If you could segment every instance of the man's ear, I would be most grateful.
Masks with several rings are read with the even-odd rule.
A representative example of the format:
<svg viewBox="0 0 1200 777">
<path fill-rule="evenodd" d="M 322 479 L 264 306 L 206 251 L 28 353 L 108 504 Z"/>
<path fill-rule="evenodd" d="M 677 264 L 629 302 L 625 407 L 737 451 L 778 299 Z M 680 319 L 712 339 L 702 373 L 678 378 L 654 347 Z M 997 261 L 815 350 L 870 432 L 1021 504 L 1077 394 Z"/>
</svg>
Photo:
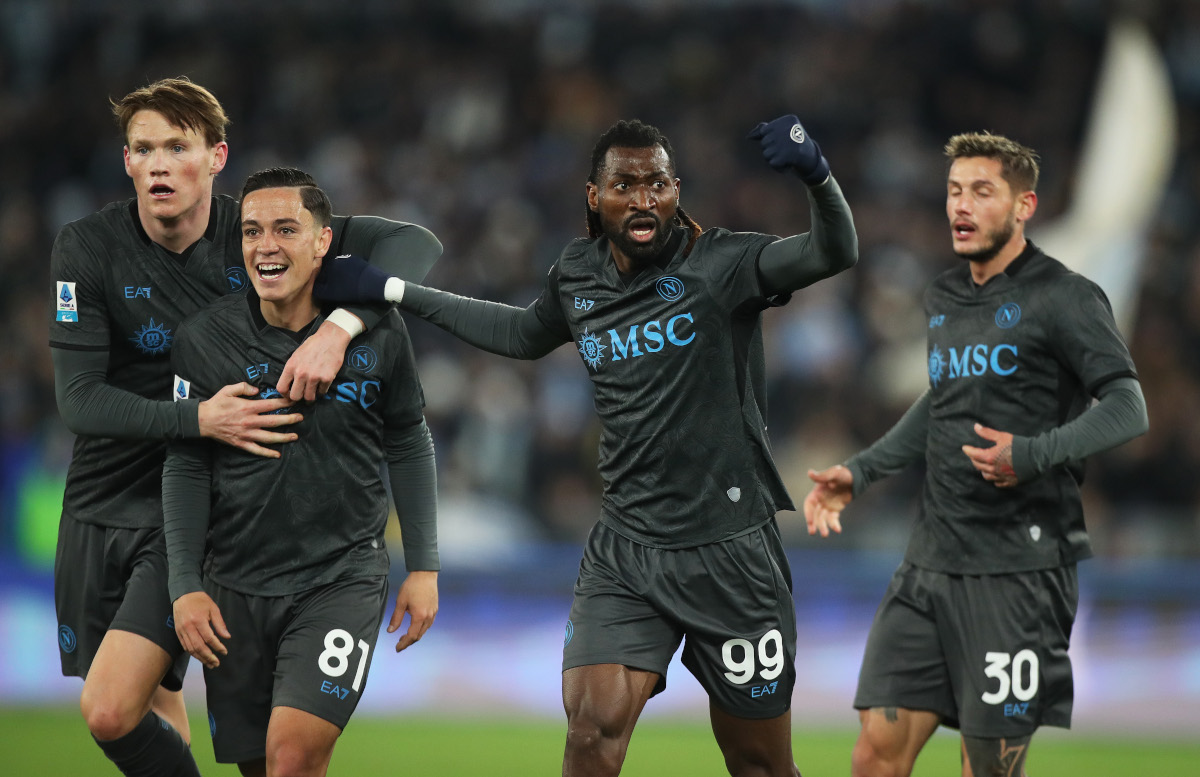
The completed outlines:
<svg viewBox="0 0 1200 777">
<path fill-rule="evenodd" d="M 599 189 L 596 184 L 589 182 L 586 185 L 586 192 L 588 207 L 593 212 L 598 212 L 598 207 Z"/>
<path fill-rule="evenodd" d="M 1029 220 L 1034 214 L 1037 208 L 1038 200 L 1036 192 L 1031 191 L 1027 191 L 1018 195 L 1015 216 L 1018 221 L 1023 222 Z"/>
</svg>

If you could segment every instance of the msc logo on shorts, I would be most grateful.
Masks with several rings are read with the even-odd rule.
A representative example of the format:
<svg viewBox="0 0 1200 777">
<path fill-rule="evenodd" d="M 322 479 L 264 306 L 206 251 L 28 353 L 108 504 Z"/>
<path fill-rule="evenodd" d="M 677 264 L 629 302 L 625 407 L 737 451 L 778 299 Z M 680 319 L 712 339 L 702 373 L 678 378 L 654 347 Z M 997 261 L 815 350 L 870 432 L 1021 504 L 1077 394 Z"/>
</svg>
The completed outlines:
<svg viewBox="0 0 1200 777">
<path fill-rule="evenodd" d="M 72 629 L 66 625 L 60 625 L 58 631 L 58 640 L 61 650 L 66 653 L 71 653 L 76 649 L 77 643 L 76 637 Z"/>
</svg>

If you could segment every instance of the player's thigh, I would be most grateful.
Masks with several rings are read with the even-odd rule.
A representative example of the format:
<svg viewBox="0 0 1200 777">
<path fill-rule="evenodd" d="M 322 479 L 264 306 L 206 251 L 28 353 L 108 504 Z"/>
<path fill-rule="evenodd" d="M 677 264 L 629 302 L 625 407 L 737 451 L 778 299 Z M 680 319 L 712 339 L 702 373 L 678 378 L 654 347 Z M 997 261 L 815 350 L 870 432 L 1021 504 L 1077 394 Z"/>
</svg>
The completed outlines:
<svg viewBox="0 0 1200 777">
<path fill-rule="evenodd" d="M 160 647 L 138 634 L 115 629 L 107 632 L 94 658 L 84 685 L 82 704 L 85 717 L 91 718 L 103 709 L 102 717 L 113 716 L 124 719 L 130 728 L 142 718 L 150 708 L 163 677 L 172 665 L 173 659 Z"/>
<path fill-rule="evenodd" d="M 159 678 L 164 686 L 174 691 L 181 688 L 188 657 L 179 644 L 175 634 L 167 585 L 167 562 L 161 529 L 123 529 L 89 525 L 64 516 L 60 526 L 55 568 L 55 594 L 59 623 L 59 644 L 64 674 L 86 677 L 110 629 L 135 634 L 156 645 L 174 660 Z"/>
<path fill-rule="evenodd" d="M 686 635 L 681 660 L 703 686 L 713 703 L 730 716 L 749 719 L 774 719 L 789 710 L 794 686 L 797 632 L 790 571 L 775 523 L 771 522 L 741 537 L 666 554 L 663 560 L 662 576 L 655 588 L 655 605 L 683 627 Z"/>
<path fill-rule="evenodd" d="M 209 725 L 216 762 L 248 764 L 265 758 L 267 732 L 270 720 L 276 663 L 276 644 L 288 620 L 292 605 L 292 597 L 259 597 L 246 595 L 206 580 L 205 589 L 219 608 L 231 637 L 222 640 L 228 650 L 216 668 L 204 669 Z"/>
<path fill-rule="evenodd" d="M 330 722 L 311 713 L 285 706 L 276 706 L 272 711 L 267 738 L 267 769 L 269 773 L 278 774 L 322 773 L 327 767 L 335 745 L 342 729 Z"/>
<path fill-rule="evenodd" d="M 723 754 L 727 768 L 731 774 L 756 773 L 754 769 L 763 769 L 766 773 L 780 775 L 793 773 L 795 766 L 791 743 L 791 714 L 789 710 L 774 718 L 760 719 L 751 719 L 736 717 L 725 712 L 714 703 L 710 703 L 710 719 L 715 738 Z"/>
<path fill-rule="evenodd" d="M 682 631 L 653 604 L 646 593 L 658 569 L 657 552 L 623 537 L 602 524 L 597 524 L 593 529 L 584 550 L 565 633 L 562 668 L 564 672 L 583 666 L 613 664 L 658 675 L 653 694 L 665 689 L 667 668 L 682 638 Z M 611 690 L 601 686 L 589 691 L 603 694 Z"/>
<path fill-rule="evenodd" d="M 895 572 L 877 610 L 870 628 L 861 665 L 853 706 L 858 710 L 887 709 L 921 710 L 933 713 L 950 725 L 956 725 L 958 708 L 951 684 L 938 618 L 937 598 L 947 576 L 919 569 L 904 562 Z"/>
<path fill-rule="evenodd" d="M 1078 589 L 1075 567 L 1067 567 L 1000 575 L 964 576 L 951 585 L 947 606 L 950 612 L 942 619 L 947 645 L 955 638 L 960 641 L 947 651 L 954 684 L 960 691 L 960 728 L 965 736 L 995 739 L 1031 735 L 1040 725 L 1069 726 L 1073 702 L 1073 678 L 1068 646 L 1077 606 Z"/>
<path fill-rule="evenodd" d="M 383 617 L 388 587 L 386 575 L 332 583 L 297 596 L 291 617 L 279 640 L 272 703 L 274 707 L 285 706 L 308 713 L 331 723 L 340 729 L 344 728 L 354 711 L 367 684 L 371 655 L 375 647 Z"/>
</svg>

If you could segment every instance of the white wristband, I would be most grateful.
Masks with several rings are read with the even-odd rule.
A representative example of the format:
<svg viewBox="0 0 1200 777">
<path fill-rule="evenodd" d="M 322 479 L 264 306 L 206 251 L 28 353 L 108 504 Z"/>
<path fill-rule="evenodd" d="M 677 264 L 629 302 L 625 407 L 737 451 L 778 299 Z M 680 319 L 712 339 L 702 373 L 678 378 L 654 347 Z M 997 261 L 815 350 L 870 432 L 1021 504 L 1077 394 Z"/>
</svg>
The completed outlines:
<svg viewBox="0 0 1200 777">
<path fill-rule="evenodd" d="M 365 328 L 361 320 L 354 314 L 342 308 L 337 308 L 328 315 L 326 320 L 337 325 L 347 332 L 352 339 L 363 333 Z"/>
<path fill-rule="evenodd" d="M 388 302 L 397 303 L 401 303 L 405 289 L 405 281 L 400 278 L 394 276 L 387 279 L 384 289 L 384 297 Z"/>
</svg>

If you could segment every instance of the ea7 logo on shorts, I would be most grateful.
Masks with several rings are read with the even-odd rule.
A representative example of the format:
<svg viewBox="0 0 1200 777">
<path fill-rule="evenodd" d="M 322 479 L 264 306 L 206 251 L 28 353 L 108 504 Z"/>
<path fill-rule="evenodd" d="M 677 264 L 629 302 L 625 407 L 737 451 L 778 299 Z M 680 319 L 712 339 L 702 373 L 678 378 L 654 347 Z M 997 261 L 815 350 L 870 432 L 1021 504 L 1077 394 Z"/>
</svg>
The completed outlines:
<svg viewBox="0 0 1200 777">
<path fill-rule="evenodd" d="M 190 381 L 185 380 L 176 374 L 174 380 L 174 388 L 172 392 L 173 401 L 177 401 L 191 398 L 190 388 L 191 386 Z"/>
<path fill-rule="evenodd" d="M 350 692 L 350 688 L 344 688 L 327 680 L 321 682 L 321 692 L 328 694 L 333 695 L 341 700 L 345 700 Z"/>
<path fill-rule="evenodd" d="M 75 323 L 79 322 L 79 316 L 75 290 L 76 285 L 74 282 L 58 281 L 56 293 L 56 321 L 60 322 Z"/>
</svg>

